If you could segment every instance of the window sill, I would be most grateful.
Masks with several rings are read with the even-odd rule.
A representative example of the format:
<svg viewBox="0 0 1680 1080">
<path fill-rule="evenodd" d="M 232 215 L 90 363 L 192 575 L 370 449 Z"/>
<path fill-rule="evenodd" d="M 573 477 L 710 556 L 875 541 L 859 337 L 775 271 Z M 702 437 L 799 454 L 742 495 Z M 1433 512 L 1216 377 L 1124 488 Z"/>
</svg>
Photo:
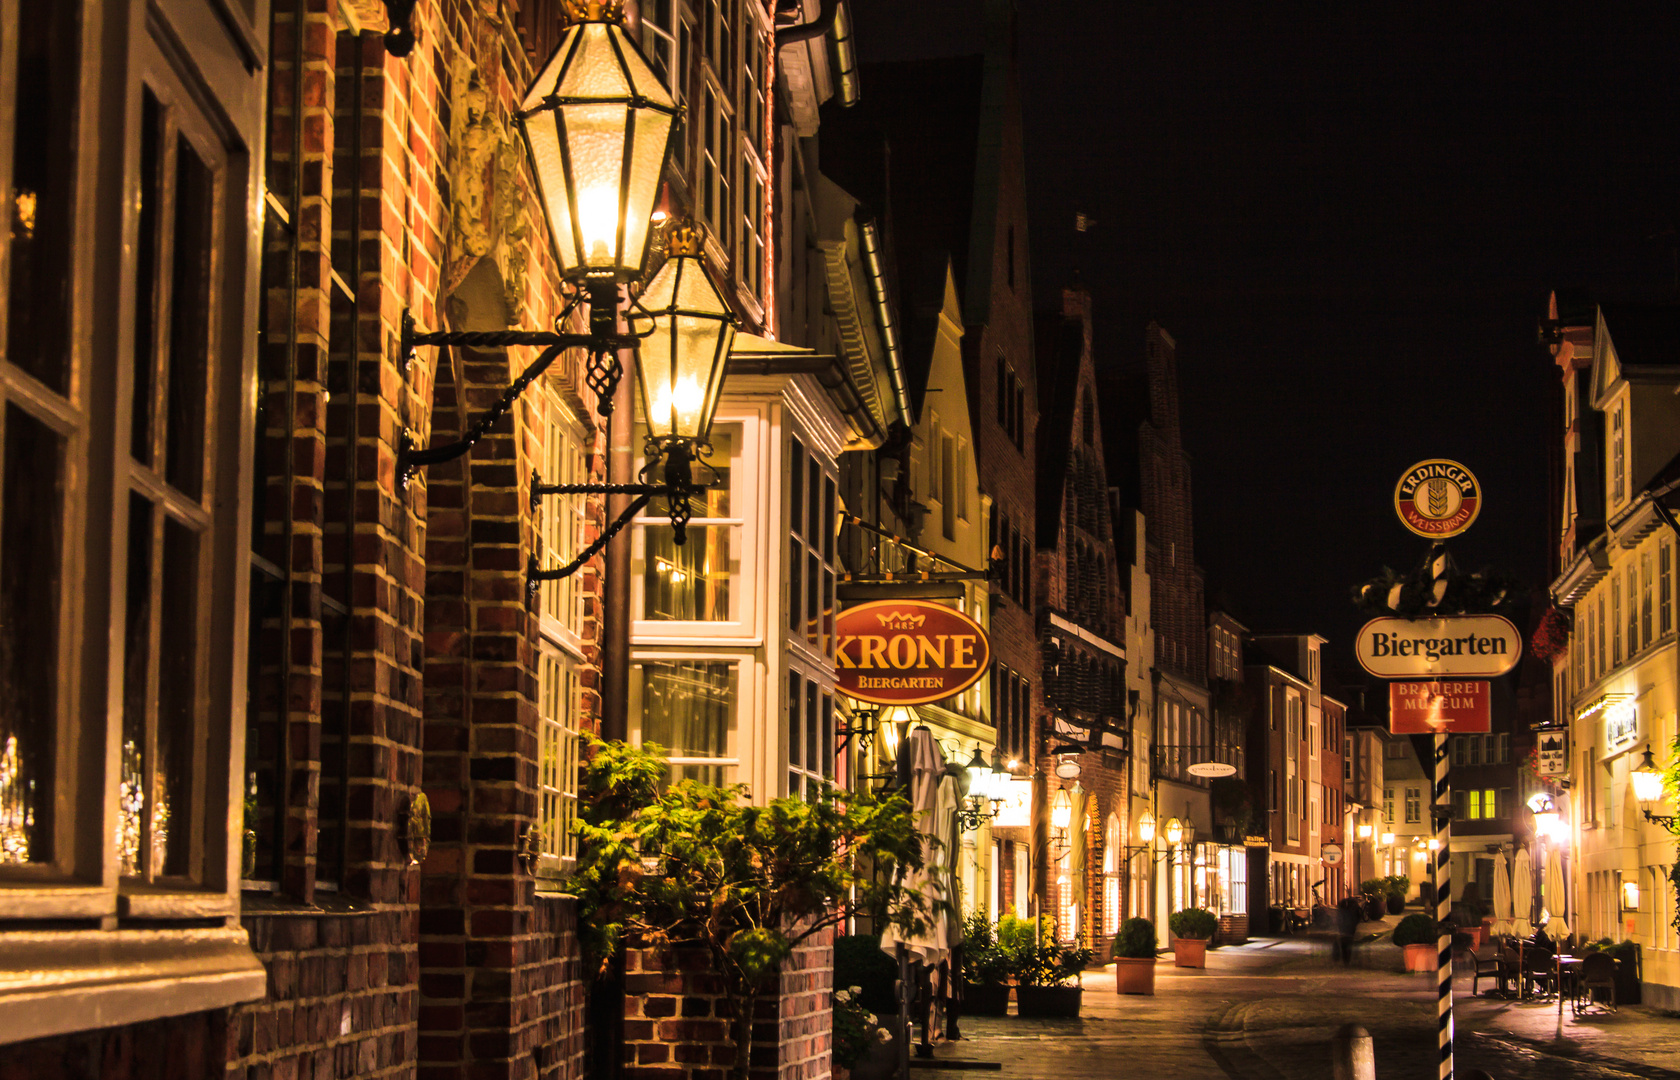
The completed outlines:
<svg viewBox="0 0 1680 1080">
<path fill-rule="evenodd" d="M 9 884 L 0 888 L 0 918 L 35 919 L 98 919 L 110 914 L 112 902 L 111 890 L 102 886 L 52 885 L 31 882 Z"/>
<path fill-rule="evenodd" d="M 138 882 L 123 882 L 119 888 L 119 915 L 124 918 L 147 919 L 203 919 L 236 916 L 240 913 L 239 899 L 222 892 L 193 891 L 148 885 Z"/>
<path fill-rule="evenodd" d="M 0 1044 L 220 1008 L 265 996 L 267 973 L 251 950 L 244 929 L 219 928 L 180 931 L 32 932 L 0 934 L 0 1011 L 8 1020 L 0 1029 Z"/>
</svg>

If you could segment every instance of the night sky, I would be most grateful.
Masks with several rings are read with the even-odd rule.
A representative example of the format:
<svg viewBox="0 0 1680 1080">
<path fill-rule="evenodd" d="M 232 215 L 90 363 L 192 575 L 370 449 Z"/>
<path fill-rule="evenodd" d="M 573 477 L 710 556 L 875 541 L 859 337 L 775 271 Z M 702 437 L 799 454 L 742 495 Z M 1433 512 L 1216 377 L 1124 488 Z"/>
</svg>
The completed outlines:
<svg viewBox="0 0 1680 1080">
<path fill-rule="evenodd" d="M 1475 471 L 1487 492 L 1479 523 L 1449 547 L 1467 569 L 1491 564 L 1542 588 L 1549 575 L 1547 432 L 1555 377 L 1535 333 L 1550 288 L 1586 288 L 1599 298 L 1675 299 L 1680 183 L 1680 6 L 1650 4 L 1572 5 L 1566 22 L 1550 17 L 1563 5 L 1233 5 L 1070 0 L 1022 4 L 1021 39 L 1033 285 L 1045 305 L 1075 273 L 1094 292 L 1098 365 L 1140 362 L 1145 324 L 1155 318 L 1178 340 L 1186 444 L 1194 458 L 1197 553 L 1213 596 L 1224 592 L 1251 629 L 1325 633 L 1331 670 L 1352 673 L 1351 638 L 1364 618 L 1347 600 L 1349 588 L 1387 564 L 1409 570 L 1426 547 L 1395 520 L 1390 498 L 1401 471 L 1423 457 L 1456 457 Z M 980 51 L 979 0 L 854 0 L 856 35 L 864 63 Z M 1078 210 L 1098 220 L 1089 234 L 1072 228 Z"/>
</svg>

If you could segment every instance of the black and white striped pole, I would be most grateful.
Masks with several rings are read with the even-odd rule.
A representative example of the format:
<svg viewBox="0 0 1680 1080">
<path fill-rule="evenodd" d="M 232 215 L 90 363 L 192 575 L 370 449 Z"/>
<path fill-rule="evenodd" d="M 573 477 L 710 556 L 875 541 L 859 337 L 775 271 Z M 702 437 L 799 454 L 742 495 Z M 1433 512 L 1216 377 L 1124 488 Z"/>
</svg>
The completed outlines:
<svg viewBox="0 0 1680 1080">
<path fill-rule="evenodd" d="M 1451 1080 L 1454 1070 L 1454 1022 L 1452 992 L 1452 933 L 1448 920 L 1451 913 L 1452 895 L 1450 882 L 1451 830 L 1450 764 L 1447 734 L 1438 732 L 1434 737 L 1434 797 L 1433 814 L 1435 829 L 1433 846 L 1435 915 L 1438 928 L 1437 1013 L 1440 1080 Z"/>
</svg>

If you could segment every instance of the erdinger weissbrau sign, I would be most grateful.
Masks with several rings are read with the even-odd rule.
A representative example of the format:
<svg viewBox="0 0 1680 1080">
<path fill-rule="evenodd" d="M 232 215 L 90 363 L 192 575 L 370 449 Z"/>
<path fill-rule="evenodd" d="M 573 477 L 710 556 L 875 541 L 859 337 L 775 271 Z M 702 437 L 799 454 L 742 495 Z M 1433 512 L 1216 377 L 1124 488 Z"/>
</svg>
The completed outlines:
<svg viewBox="0 0 1680 1080">
<path fill-rule="evenodd" d="M 941 700 L 969 688 L 985 673 L 990 661 L 989 642 L 983 627 L 957 609 L 925 600 L 894 600 L 864 604 L 841 611 L 836 624 L 837 689 L 858 700 L 885 705 L 915 705 Z"/>
</svg>

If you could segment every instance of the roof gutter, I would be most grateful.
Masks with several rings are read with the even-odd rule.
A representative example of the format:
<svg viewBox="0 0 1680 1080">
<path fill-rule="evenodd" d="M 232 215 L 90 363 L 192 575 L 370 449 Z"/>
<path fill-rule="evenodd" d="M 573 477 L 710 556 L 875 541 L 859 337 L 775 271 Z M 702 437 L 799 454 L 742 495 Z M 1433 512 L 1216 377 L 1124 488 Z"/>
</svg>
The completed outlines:
<svg viewBox="0 0 1680 1080">
<path fill-rule="evenodd" d="M 881 335 L 887 354 L 887 367 L 895 401 L 905 423 L 910 424 L 910 411 L 901 350 L 889 300 L 879 241 L 875 221 L 863 221 L 860 230 L 863 250 Z"/>
<path fill-rule="evenodd" d="M 730 374 L 762 376 L 774 375 L 811 374 L 830 396 L 858 436 L 845 443 L 844 450 L 848 451 L 877 449 L 885 442 L 887 433 L 876 421 L 847 372 L 843 361 L 839 357 L 823 355 L 790 355 L 784 358 L 755 357 L 749 358 L 730 358 L 726 371 Z"/>
</svg>

